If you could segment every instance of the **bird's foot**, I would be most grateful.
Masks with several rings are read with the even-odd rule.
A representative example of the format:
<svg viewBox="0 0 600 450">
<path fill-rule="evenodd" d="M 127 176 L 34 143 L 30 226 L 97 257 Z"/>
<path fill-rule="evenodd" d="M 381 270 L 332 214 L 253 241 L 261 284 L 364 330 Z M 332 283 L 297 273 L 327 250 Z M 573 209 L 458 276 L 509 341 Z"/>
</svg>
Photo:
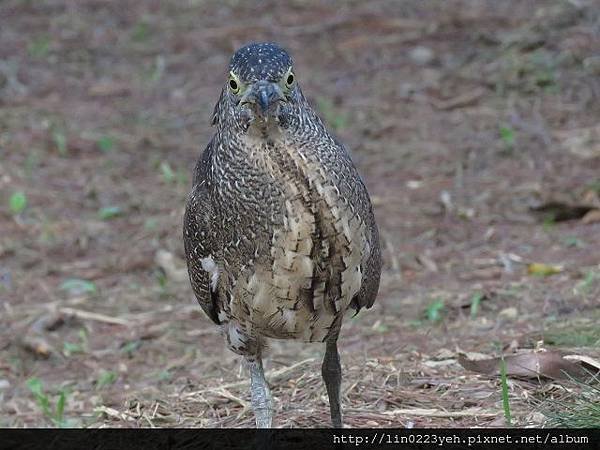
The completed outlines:
<svg viewBox="0 0 600 450">
<path fill-rule="evenodd" d="M 257 428 L 271 428 L 273 415 L 272 402 L 270 391 L 265 378 L 261 360 L 257 358 L 258 359 L 247 359 L 251 377 L 251 402 L 253 410 L 255 414 Z"/>
</svg>

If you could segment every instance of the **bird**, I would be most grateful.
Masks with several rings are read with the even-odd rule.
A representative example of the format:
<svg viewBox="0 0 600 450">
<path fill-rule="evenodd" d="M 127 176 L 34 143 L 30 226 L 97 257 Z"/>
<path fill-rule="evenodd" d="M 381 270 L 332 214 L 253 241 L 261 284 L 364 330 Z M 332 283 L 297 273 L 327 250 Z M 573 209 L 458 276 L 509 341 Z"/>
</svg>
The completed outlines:
<svg viewBox="0 0 600 450">
<path fill-rule="evenodd" d="M 189 277 L 195 296 L 204 312 L 220 329 L 229 349 L 244 357 L 250 376 L 250 395 L 257 428 L 270 428 L 273 424 L 273 404 L 262 361 L 269 339 L 286 339 L 309 343 L 324 342 L 325 349 L 321 371 L 328 396 L 332 427 L 343 427 L 340 390 L 342 373 L 337 343 L 343 319 L 351 309 L 357 314 L 361 309 L 373 307 L 379 288 L 382 263 L 378 229 L 367 189 L 344 145 L 330 133 L 301 90 L 290 54 L 276 42 L 258 42 L 242 46 L 232 56 L 220 95 L 212 115 L 213 136 L 195 165 L 192 187 L 187 199 L 183 221 L 183 240 Z"/>
</svg>

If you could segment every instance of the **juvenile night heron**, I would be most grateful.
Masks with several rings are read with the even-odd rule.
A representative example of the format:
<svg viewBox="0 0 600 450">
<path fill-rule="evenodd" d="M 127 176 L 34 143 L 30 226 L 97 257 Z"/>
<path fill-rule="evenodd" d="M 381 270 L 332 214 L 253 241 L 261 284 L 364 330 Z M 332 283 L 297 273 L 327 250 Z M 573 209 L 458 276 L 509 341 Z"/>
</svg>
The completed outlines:
<svg viewBox="0 0 600 450">
<path fill-rule="evenodd" d="M 191 284 L 202 309 L 221 329 L 230 349 L 246 358 L 251 378 L 251 402 L 258 427 L 270 427 L 272 423 L 272 402 L 262 365 L 261 352 L 267 339 L 292 339 L 308 342 L 326 342 L 322 373 L 329 399 L 333 426 L 342 427 L 340 400 L 341 369 L 337 341 L 344 315 L 350 309 L 358 310 L 373 306 L 379 286 L 381 259 L 378 233 L 368 193 L 344 146 L 331 135 L 303 95 L 295 75 L 292 60 L 286 51 L 274 43 L 249 44 L 238 50 L 231 59 L 228 77 L 212 116 L 215 133 L 196 166 L 192 190 L 188 197 L 184 219 L 184 244 Z"/>
</svg>

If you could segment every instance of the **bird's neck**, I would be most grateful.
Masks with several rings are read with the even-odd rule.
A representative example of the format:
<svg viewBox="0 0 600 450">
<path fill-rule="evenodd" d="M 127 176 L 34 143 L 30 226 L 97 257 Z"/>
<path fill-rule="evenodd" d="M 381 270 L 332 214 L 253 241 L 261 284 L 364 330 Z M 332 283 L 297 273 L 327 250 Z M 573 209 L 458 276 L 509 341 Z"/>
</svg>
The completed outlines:
<svg viewBox="0 0 600 450">
<path fill-rule="evenodd" d="M 281 166 L 287 166 L 294 157 L 301 153 L 304 160 L 313 160 L 314 164 L 319 164 L 319 146 L 305 144 L 319 141 L 329 136 L 322 122 L 306 102 L 292 107 L 288 110 L 282 120 L 257 121 L 253 122 L 244 130 L 239 128 L 239 122 L 231 123 L 221 123 L 217 130 L 217 142 L 224 143 L 215 150 L 216 164 L 224 171 L 236 170 L 240 173 L 241 167 L 252 166 L 250 170 L 272 168 L 272 163 Z"/>
</svg>

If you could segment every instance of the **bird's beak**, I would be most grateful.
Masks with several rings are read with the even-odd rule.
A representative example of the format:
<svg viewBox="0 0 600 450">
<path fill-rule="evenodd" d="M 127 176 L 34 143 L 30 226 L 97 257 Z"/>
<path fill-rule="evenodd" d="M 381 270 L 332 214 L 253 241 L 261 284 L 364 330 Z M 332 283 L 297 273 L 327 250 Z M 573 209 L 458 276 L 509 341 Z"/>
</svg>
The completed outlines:
<svg viewBox="0 0 600 450">
<path fill-rule="evenodd" d="M 263 80 L 261 80 L 256 82 L 248 88 L 246 92 L 242 97 L 240 101 L 241 104 L 251 104 L 256 105 L 255 110 L 263 117 L 267 117 L 273 105 L 284 99 L 284 96 L 282 91 L 278 84 Z"/>
</svg>

